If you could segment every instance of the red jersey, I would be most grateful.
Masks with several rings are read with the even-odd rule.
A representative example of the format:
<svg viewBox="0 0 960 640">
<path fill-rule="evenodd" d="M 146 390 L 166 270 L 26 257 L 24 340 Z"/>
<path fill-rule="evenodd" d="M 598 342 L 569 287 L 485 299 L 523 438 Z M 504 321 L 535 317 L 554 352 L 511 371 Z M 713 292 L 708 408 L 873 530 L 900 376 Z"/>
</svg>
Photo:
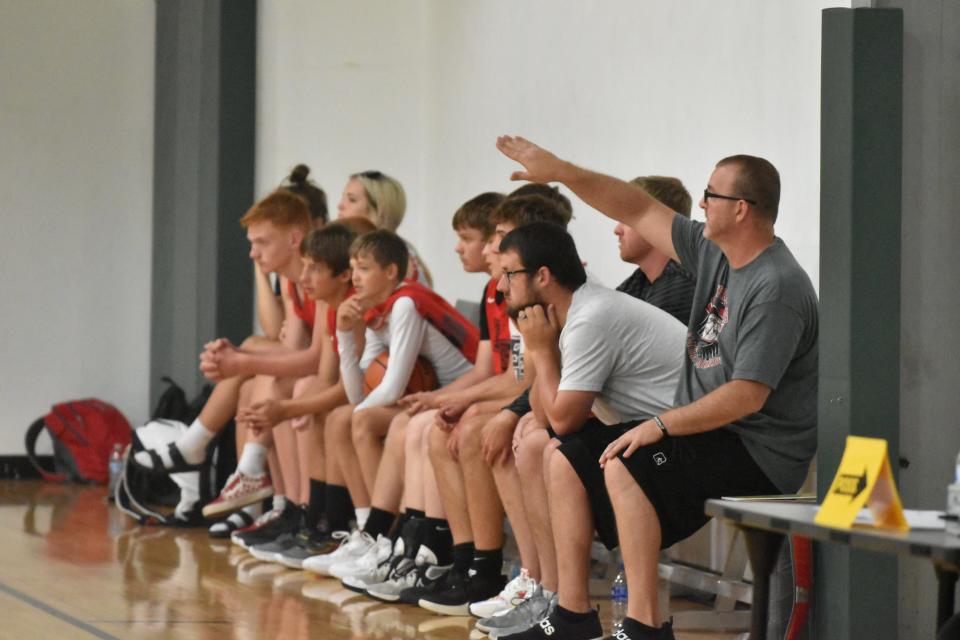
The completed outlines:
<svg viewBox="0 0 960 640">
<path fill-rule="evenodd" d="M 308 297 L 303 300 L 300 299 L 294 282 L 288 279 L 288 294 L 292 302 L 295 315 L 301 319 L 307 326 L 311 334 L 313 330 L 316 312 L 316 302 Z"/>
<path fill-rule="evenodd" d="M 482 312 L 485 318 L 488 335 L 491 344 L 493 360 L 493 368 L 496 375 L 508 371 L 511 355 L 511 337 L 509 321 L 505 299 L 501 293 L 497 291 L 498 279 L 491 279 L 486 287 L 482 304 Z"/>
<path fill-rule="evenodd" d="M 479 340 L 479 330 L 443 298 L 430 289 L 416 282 L 405 281 L 402 285 L 395 290 L 386 301 L 367 311 L 364 316 L 364 320 L 367 325 L 375 325 L 382 322 L 390 312 L 395 301 L 402 297 L 411 297 L 418 312 L 426 320 L 457 348 L 469 362 L 475 363 Z"/>
</svg>

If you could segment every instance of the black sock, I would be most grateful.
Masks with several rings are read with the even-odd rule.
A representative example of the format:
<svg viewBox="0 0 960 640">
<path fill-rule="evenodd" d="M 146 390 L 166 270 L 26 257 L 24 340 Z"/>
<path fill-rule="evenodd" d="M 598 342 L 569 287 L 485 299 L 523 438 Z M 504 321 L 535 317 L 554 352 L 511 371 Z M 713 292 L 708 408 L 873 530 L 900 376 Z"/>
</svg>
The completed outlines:
<svg viewBox="0 0 960 640">
<path fill-rule="evenodd" d="M 478 575 L 485 577 L 497 576 L 501 573 L 503 562 L 503 553 L 502 548 L 488 550 L 483 550 L 475 549 L 472 568 L 476 570 Z"/>
<path fill-rule="evenodd" d="M 325 481 L 310 479 L 310 495 L 306 517 L 306 522 L 307 526 L 311 531 L 316 529 L 325 510 L 326 489 L 326 485 Z"/>
<path fill-rule="evenodd" d="M 579 613 L 568 610 L 558 605 L 557 604 L 555 611 L 560 618 L 568 622 L 574 623 L 581 622 L 588 619 L 592 616 L 596 615 L 596 611 L 591 609 L 584 613 Z"/>
<path fill-rule="evenodd" d="M 472 564 L 475 550 L 473 542 L 452 545 L 451 552 L 453 563 L 452 571 L 459 571 L 459 573 L 466 574 Z"/>
<path fill-rule="evenodd" d="M 404 510 L 404 514 L 410 518 L 425 518 L 426 516 L 425 512 L 421 510 L 408 508 Z"/>
<path fill-rule="evenodd" d="M 444 519 L 427 517 L 426 519 L 426 531 L 423 544 L 433 552 L 437 558 L 438 565 L 445 566 L 452 563 L 452 537 L 448 522 Z"/>
<path fill-rule="evenodd" d="M 372 507 L 363 529 L 363 531 L 375 539 L 380 535 L 386 535 L 390 529 L 397 515 L 390 512 L 376 507 Z"/>
<path fill-rule="evenodd" d="M 664 627 L 652 627 L 629 617 L 625 617 L 623 623 L 623 629 L 630 635 L 632 631 L 631 637 L 636 636 L 641 638 L 653 634 L 657 634 Z"/>
<path fill-rule="evenodd" d="M 326 488 L 326 509 L 327 521 L 331 531 L 349 531 L 350 527 L 349 523 L 354 516 L 354 510 L 347 487 L 327 483 Z"/>
</svg>

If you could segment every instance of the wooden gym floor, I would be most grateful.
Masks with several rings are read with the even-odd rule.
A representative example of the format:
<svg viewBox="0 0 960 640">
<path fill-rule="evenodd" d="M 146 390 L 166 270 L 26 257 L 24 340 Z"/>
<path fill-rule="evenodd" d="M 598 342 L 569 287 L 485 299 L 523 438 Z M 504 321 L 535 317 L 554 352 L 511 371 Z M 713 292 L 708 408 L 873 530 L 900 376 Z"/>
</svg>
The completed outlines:
<svg viewBox="0 0 960 640">
<path fill-rule="evenodd" d="M 338 582 L 259 562 L 235 546 L 210 540 L 205 531 L 139 527 L 105 501 L 106 488 L 55 485 L 38 481 L 0 480 L 0 612 L 0 639 L 174 638 L 187 640 L 322 639 L 407 639 L 466 640 L 472 627 L 472 619 L 437 616 L 413 607 L 383 605 L 341 588 Z M 729 640 L 739 634 L 678 632 L 681 640 Z M 607 603 L 601 603 L 601 618 L 608 616 Z M 671 606 L 685 608 L 677 600 Z"/>
</svg>

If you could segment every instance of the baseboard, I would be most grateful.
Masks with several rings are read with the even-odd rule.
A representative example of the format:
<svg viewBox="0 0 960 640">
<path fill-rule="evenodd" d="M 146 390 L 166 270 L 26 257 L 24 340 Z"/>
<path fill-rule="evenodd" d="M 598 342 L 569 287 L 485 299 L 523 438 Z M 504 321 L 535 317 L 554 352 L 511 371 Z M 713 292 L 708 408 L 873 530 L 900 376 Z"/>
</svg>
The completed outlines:
<svg viewBox="0 0 960 640">
<path fill-rule="evenodd" d="M 0 455 L 0 479 L 40 479 L 40 475 L 31 463 L 26 455 L 8 455 L 4 456 Z M 53 469 L 53 455 L 38 455 L 37 457 L 41 465 L 46 469 Z"/>
</svg>

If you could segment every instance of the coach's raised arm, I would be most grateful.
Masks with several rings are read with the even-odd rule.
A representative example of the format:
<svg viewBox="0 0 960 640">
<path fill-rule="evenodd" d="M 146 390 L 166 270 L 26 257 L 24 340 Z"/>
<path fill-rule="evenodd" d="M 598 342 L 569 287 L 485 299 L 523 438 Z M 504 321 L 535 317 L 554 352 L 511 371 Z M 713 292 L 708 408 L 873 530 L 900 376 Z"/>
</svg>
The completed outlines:
<svg viewBox="0 0 960 640">
<path fill-rule="evenodd" d="M 614 177 L 585 169 L 559 158 L 552 153 L 521 137 L 501 136 L 497 139 L 497 148 L 508 157 L 522 164 L 525 171 L 514 171 L 511 176 L 511 180 L 526 180 L 539 183 L 560 182 L 567 186 L 584 202 L 611 218 L 633 228 L 657 249 L 672 259 L 678 260 L 671 236 L 672 221 L 676 213 L 638 187 Z"/>
</svg>

